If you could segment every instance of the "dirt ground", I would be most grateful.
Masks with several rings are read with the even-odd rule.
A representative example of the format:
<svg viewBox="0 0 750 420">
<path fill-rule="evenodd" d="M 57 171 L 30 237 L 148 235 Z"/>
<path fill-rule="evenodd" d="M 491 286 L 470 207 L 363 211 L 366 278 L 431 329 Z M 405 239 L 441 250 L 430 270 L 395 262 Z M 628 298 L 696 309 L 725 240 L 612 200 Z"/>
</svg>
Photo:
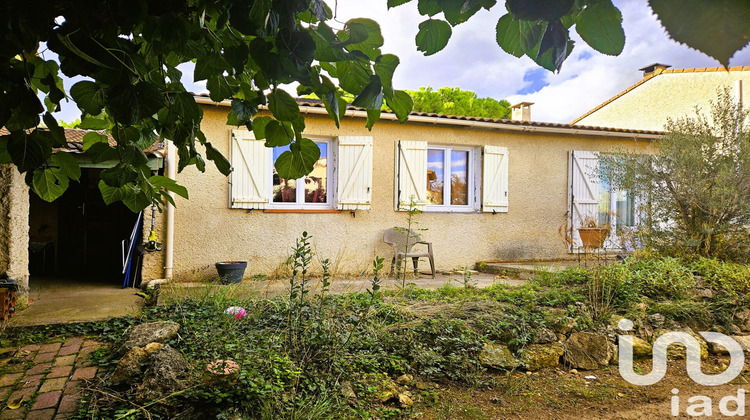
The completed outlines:
<svg viewBox="0 0 750 420">
<path fill-rule="evenodd" d="M 731 395 L 737 398 L 739 390 L 750 391 L 750 367 L 746 364 L 744 372 L 729 384 L 711 387 L 696 384 L 687 375 L 684 361 L 674 361 L 669 363 L 668 373 L 662 381 L 650 386 L 636 386 L 628 383 L 621 378 L 617 366 L 612 366 L 607 370 L 573 372 L 560 369 L 548 369 L 529 375 L 522 372 L 490 374 L 488 382 L 493 385 L 470 388 L 454 386 L 447 384 L 435 392 L 438 396 L 437 401 L 419 412 L 414 413 L 414 417 L 424 419 L 529 419 L 535 420 L 612 419 L 662 419 L 673 418 L 686 419 L 695 417 L 688 414 L 687 409 L 696 403 L 687 401 L 693 396 L 708 396 L 712 402 L 712 411 L 710 418 L 728 418 L 720 413 L 719 403 L 722 398 Z M 713 358 L 703 362 L 703 373 L 718 373 L 729 359 Z M 677 389 L 679 416 L 671 415 L 673 390 Z M 645 373 L 650 371 L 650 360 L 635 365 Z M 730 401 L 726 409 L 734 412 L 738 405 Z M 702 408 L 694 407 L 693 415 L 703 412 Z M 597 379 L 585 379 L 594 375 Z"/>
</svg>

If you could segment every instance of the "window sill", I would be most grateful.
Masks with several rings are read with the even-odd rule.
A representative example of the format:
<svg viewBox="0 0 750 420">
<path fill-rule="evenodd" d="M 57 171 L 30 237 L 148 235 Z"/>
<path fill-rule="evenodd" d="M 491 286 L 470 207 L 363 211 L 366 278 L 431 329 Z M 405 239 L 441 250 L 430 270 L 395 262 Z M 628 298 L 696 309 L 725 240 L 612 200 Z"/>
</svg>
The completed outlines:
<svg viewBox="0 0 750 420">
<path fill-rule="evenodd" d="M 263 212 L 266 213 L 342 213 L 342 210 L 332 209 L 264 209 Z"/>
</svg>

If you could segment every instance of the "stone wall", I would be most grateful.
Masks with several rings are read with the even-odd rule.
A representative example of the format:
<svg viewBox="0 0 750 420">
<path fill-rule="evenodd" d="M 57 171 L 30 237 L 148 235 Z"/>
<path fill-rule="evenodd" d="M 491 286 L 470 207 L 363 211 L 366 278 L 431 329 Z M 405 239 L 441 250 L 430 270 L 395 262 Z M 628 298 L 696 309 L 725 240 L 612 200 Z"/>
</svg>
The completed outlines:
<svg viewBox="0 0 750 420">
<path fill-rule="evenodd" d="M 29 190 L 24 182 L 23 177 L 13 165 L 0 165 L 0 273 L 6 273 L 9 278 L 16 280 L 20 288 L 19 304 L 25 304 L 29 281 L 29 273 L 28 269 L 29 263 L 28 245 L 29 233 Z"/>
</svg>

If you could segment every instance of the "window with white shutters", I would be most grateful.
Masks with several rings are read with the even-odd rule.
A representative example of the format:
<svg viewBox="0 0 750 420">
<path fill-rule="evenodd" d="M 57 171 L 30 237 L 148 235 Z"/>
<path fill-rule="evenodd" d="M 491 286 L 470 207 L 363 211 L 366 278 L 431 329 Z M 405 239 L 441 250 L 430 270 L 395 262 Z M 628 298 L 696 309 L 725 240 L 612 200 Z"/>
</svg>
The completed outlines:
<svg viewBox="0 0 750 420">
<path fill-rule="evenodd" d="M 231 131 L 230 146 L 230 160 L 233 170 L 230 176 L 230 208 L 249 209 L 262 209 L 267 207 L 269 202 L 268 195 L 268 187 L 270 172 L 268 157 L 268 149 L 264 146 L 265 141 L 255 139 L 251 131 L 240 129 L 236 129 Z"/>
<path fill-rule="evenodd" d="M 413 201 L 419 210 L 424 210 L 426 205 L 427 183 L 427 142 L 421 141 L 399 141 L 396 145 L 396 172 L 395 176 L 396 182 L 395 205 L 395 209 L 402 211 L 408 210 L 411 202 Z"/>
<path fill-rule="evenodd" d="M 286 179 L 279 177 L 274 168 L 274 162 L 289 147 L 266 148 L 264 140 L 256 140 L 251 132 L 241 129 L 234 129 L 231 134 L 230 160 L 234 169 L 230 178 L 230 208 L 257 209 L 328 209 L 351 210 L 369 210 L 371 205 L 372 187 L 372 157 L 373 141 L 371 136 L 342 136 L 337 139 L 311 138 L 321 150 L 321 154 L 311 173 L 298 179 Z"/>
<path fill-rule="evenodd" d="M 483 167 L 483 188 L 482 211 L 491 213 L 504 212 L 508 212 L 508 170 L 509 166 L 508 151 L 507 147 L 491 146 L 484 146 Z"/>
<path fill-rule="evenodd" d="M 367 210 L 371 209 L 373 160 L 373 138 L 368 136 L 343 136 L 338 138 L 338 162 L 337 173 L 338 177 L 337 200 L 337 209 L 342 210 Z"/>
</svg>

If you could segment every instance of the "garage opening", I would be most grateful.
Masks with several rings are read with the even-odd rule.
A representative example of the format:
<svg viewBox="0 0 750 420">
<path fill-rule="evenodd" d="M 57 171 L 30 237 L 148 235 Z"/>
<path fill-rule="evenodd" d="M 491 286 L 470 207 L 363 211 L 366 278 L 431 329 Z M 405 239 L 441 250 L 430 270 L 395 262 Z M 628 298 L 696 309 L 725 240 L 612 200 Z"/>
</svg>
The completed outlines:
<svg viewBox="0 0 750 420">
<path fill-rule="evenodd" d="M 101 196 L 98 185 L 102 168 L 82 168 L 82 174 L 79 182 L 71 182 L 69 187 L 62 197 L 51 203 L 43 201 L 34 192 L 30 193 L 29 240 L 29 271 L 33 279 L 53 277 L 62 281 L 76 281 L 85 280 L 102 284 L 114 285 L 123 283 L 122 241 L 129 239 L 139 217 L 120 202 L 106 205 Z M 135 241 L 141 241 L 142 237 L 137 237 Z"/>
</svg>

